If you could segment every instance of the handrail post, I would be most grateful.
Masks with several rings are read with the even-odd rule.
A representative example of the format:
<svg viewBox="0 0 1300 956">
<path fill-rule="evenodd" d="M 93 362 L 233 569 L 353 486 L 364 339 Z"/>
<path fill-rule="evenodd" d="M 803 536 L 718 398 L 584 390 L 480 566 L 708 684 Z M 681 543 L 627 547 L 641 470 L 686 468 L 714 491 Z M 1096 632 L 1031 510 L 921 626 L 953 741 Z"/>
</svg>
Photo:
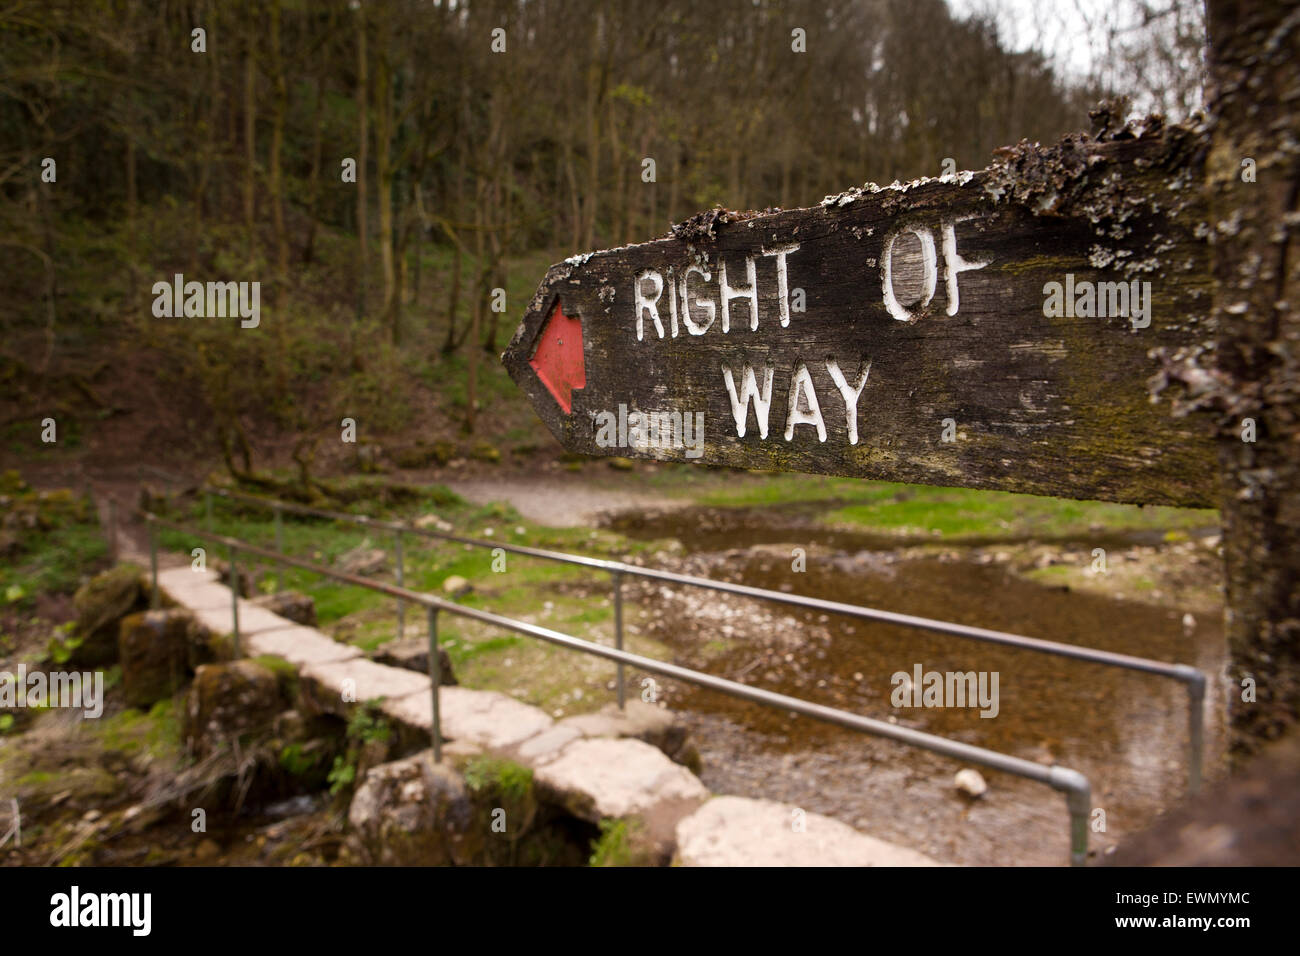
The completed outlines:
<svg viewBox="0 0 1300 956">
<path fill-rule="evenodd" d="M 283 536 L 282 508 L 277 503 L 272 505 L 274 514 L 276 552 L 284 554 Z M 279 561 L 277 571 L 277 582 L 276 589 L 278 593 L 284 590 L 284 562 Z"/>
<path fill-rule="evenodd" d="M 231 544 L 229 551 L 229 584 L 232 596 L 232 619 L 233 653 L 234 659 L 240 659 L 240 639 L 238 613 L 239 587 L 237 560 L 237 548 Z"/>
<path fill-rule="evenodd" d="M 1204 673 L 1198 669 L 1185 665 L 1179 665 L 1178 668 L 1183 674 L 1188 693 L 1189 765 L 1189 792 L 1194 795 L 1199 792 L 1202 782 L 1204 703 L 1206 681 Z"/>
<path fill-rule="evenodd" d="M 1070 857 L 1072 866 L 1086 866 L 1088 851 L 1088 827 L 1091 808 L 1091 791 L 1090 784 L 1086 777 L 1077 771 L 1054 765 L 1050 770 L 1049 783 L 1053 788 L 1065 793 L 1070 820 Z"/>
<path fill-rule="evenodd" d="M 624 647 L 623 628 L 622 571 L 615 569 L 612 573 L 613 583 L 613 596 L 615 623 L 615 648 L 621 651 Z M 617 702 L 620 710 L 625 710 L 625 666 L 620 661 L 617 665 Z"/>
<path fill-rule="evenodd" d="M 429 654 L 429 674 L 431 681 L 431 734 L 433 759 L 436 764 L 441 762 L 440 704 L 439 691 L 441 680 L 441 673 L 437 626 L 439 608 L 430 606 L 428 610 Z"/>
<path fill-rule="evenodd" d="M 394 531 L 395 543 L 395 563 L 396 583 L 398 587 L 404 586 L 403 540 L 401 528 Z M 404 632 L 405 602 L 399 598 L 397 604 L 397 631 L 396 638 L 401 641 Z"/>
<path fill-rule="evenodd" d="M 151 578 L 151 609 L 156 611 L 159 607 L 158 562 L 157 543 L 157 531 L 152 514 L 146 514 L 146 523 L 148 528 L 150 556 Z"/>
</svg>

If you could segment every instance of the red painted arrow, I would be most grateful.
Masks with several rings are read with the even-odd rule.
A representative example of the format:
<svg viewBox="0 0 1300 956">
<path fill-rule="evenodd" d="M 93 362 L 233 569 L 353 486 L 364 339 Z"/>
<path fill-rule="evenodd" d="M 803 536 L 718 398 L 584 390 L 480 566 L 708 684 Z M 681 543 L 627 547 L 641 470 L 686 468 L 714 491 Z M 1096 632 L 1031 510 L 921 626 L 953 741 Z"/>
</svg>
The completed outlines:
<svg viewBox="0 0 1300 956">
<path fill-rule="evenodd" d="M 566 414 L 571 413 L 573 389 L 583 389 L 586 385 L 581 319 L 565 315 L 557 298 L 554 308 L 537 339 L 537 345 L 529 364 Z"/>
</svg>

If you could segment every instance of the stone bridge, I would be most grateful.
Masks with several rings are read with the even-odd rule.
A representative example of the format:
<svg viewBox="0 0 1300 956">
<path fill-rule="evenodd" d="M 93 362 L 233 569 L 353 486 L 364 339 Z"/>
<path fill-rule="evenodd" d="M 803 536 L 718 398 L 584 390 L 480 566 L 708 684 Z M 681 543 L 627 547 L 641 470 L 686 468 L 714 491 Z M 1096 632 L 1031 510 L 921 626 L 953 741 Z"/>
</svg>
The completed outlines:
<svg viewBox="0 0 1300 956">
<path fill-rule="evenodd" d="M 498 692 L 443 685 L 438 689 L 444 766 L 434 767 L 430 750 L 369 769 L 358 786 L 349 817 L 354 827 L 381 789 L 409 794 L 418 815 L 433 813 L 438 820 L 449 818 L 436 802 L 456 799 L 457 785 L 450 762 L 481 755 L 510 760 L 531 769 L 538 798 L 591 825 L 613 820 L 639 821 L 657 860 L 681 865 L 850 866 L 937 865 L 930 857 L 859 832 L 839 821 L 777 802 L 712 794 L 685 763 L 699 763 L 670 712 L 634 699 L 622 713 L 611 705 L 601 712 L 556 720 L 540 709 Z M 363 702 L 377 700 L 380 712 L 409 740 L 429 740 L 432 724 L 432 681 L 426 674 L 369 660 L 361 651 L 241 597 L 237 600 L 241 651 L 246 656 L 274 655 L 296 667 L 300 691 L 319 711 L 346 718 Z M 219 636 L 232 631 L 232 594 L 213 571 L 196 571 L 187 566 L 158 572 L 158 584 L 166 602 L 186 610 L 208 631 Z"/>
</svg>

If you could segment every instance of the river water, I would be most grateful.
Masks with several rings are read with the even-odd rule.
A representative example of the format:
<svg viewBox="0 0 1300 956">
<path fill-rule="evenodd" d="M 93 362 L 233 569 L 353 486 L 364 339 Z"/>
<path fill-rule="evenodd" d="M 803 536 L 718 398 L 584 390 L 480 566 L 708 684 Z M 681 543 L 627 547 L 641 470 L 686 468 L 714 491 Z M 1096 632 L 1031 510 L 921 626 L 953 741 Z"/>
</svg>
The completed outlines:
<svg viewBox="0 0 1300 956">
<path fill-rule="evenodd" d="M 1187 789 L 1187 697 L 1184 685 L 1168 679 L 1033 652 L 691 589 L 645 585 L 638 594 L 652 636 L 672 647 L 678 662 L 751 684 L 1047 764 L 1056 763 L 1084 772 L 1092 784 L 1094 813 L 1089 843 L 1098 856 L 1181 799 Z M 978 563 L 966 549 L 941 557 L 912 557 L 888 539 L 855 532 L 822 532 L 811 525 L 761 512 L 699 510 L 613 519 L 611 523 L 627 535 L 681 540 L 689 569 L 705 576 L 1195 666 L 1217 687 L 1226 652 L 1219 615 L 1202 613 L 1185 623 L 1183 608 L 1123 600 L 1029 582 L 999 563 Z M 1068 833 L 1064 797 L 1044 785 L 979 767 L 989 790 L 975 801 L 954 789 L 955 760 L 672 682 L 659 689 L 663 699 L 690 724 L 704 763 L 703 781 L 716 792 L 774 799 L 836 817 L 868 833 L 930 854 L 943 862 L 969 864 L 1061 864 L 1067 861 Z M 919 663 L 924 671 L 998 673 L 997 716 L 981 717 L 978 707 L 894 707 L 892 674 L 912 674 Z M 1206 771 L 1215 775 L 1223 754 L 1223 696 L 1210 690 L 1205 715 Z M 774 544 L 793 541 L 809 553 L 807 571 L 793 571 L 789 548 Z M 1108 535 L 1112 548 L 1151 537 Z"/>
</svg>

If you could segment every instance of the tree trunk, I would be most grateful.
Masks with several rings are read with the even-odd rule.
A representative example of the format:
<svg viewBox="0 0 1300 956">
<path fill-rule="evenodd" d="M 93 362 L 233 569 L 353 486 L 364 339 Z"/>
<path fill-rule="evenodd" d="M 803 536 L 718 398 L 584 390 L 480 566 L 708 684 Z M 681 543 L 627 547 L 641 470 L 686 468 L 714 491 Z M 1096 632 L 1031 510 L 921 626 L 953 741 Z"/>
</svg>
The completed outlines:
<svg viewBox="0 0 1300 956">
<path fill-rule="evenodd" d="M 244 92 L 245 96 L 244 115 L 245 167 L 243 209 L 249 247 L 250 262 L 256 258 L 255 215 L 256 160 L 255 138 L 256 116 L 256 86 L 255 39 L 254 26 L 250 23 L 245 54 Z"/>
<path fill-rule="evenodd" d="M 274 92 L 274 104 L 272 138 L 270 154 L 270 176 L 269 187 L 277 249 L 277 294 L 282 297 L 288 280 L 289 264 L 289 251 L 283 205 L 282 159 L 287 92 L 282 59 L 280 28 L 281 19 L 280 0 L 273 0 L 270 7 L 270 34 L 272 77 Z"/>
<path fill-rule="evenodd" d="M 392 154 L 393 115 L 391 66 L 386 52 L 378 57 L 375 81 L 376 115 L 375 126 L 379 244 L 383 282 L 383 313 L 393 344 L 400 342 L 400 303 L 396 294 L 396 282 L 393 251 L 393 222 L 392 203 L 393 171 Z"/>
<path fill-rule="evenodd" d="M 309 178 L 307 207 L 309 215 L 309 226 L 302 253 L 302 263 L 307 266 L 312 263 L 314 256 L 314 243 L 319 221 L 317 202 L 319 195 L 321 166 L 322 162 L 323 116 L 321 108 L 321 80 L 318 72 L 314 78 L 312 165 Z"/>
<path fill-rule="evenodd" d="M 1209 0 L 1208 11 L 1214 129 L 1205 173 L 1211 214 L 1218 334 L 1214 371 L 1220 382 L 1224 545 L 1229 666 L 1230 753 L 1238 762 L 1294 725 L 1300 712 L 1300 351 L 1300 258 L 1291 244 L 1300 192 L 1300 115 L 1292 98 L 1300 83 L 1300 9 L 1285 4 L 1239 0 Z M 1256 441 L 1243 441 L 1243 422 L 1255 419 Z M 1243 163 L 1253 159 L 1256 181 L 1245 181 Z"/>
<path fill-rule="evenodd" d="M 357 15 L 357 70 L 358 150 L 356 171 L 357 203 L 356 221 L 359 244 L 359 251 L 357 299 L 357 314 L 359 318 L 365 314 L 366 309 L 368 269 L 368 232 L 366 174 L 369 130 L 368 115 L 368 87 L 367 26 L 364 5 L 359 5 Z"/>
</svg>

